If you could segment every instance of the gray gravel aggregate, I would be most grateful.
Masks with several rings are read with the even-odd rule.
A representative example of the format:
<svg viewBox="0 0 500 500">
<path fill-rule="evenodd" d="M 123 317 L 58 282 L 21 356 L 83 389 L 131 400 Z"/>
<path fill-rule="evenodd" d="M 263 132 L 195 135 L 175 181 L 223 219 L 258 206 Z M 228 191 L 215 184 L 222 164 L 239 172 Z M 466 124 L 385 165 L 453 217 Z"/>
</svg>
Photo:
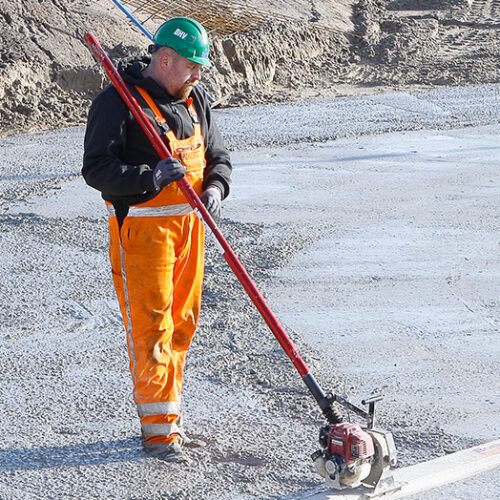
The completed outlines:
<svg viewBox="0 0 500 500">
<path fill-rule="evenodd" d="M 125 336 L 111 281 L 107 252 L 106 214 L 98 193 L 86 186 L 80 175 L 83 127 L 0 138 L 0 414 L 0 499 L 98 498 L 119 499 L 207 499 L 296 498 L 323 485 L 308 460 L 315 448 L 321 416 L 292 366 L 215 247 L 208 242 L 204 305 L 200 326 L 189 356 L 183 402 L 187 429 L 209 441 L 207 449 L 193 451 L 191 465 L 166 464 L 144 456 L 140 448 L 139 427 L 132 399 Z M 339 338 L 327 339 L 321 321 L 315 337 L 315 317 L 328 314 L 329 308 L 353 315 L 352 339 L 361 342 L 356 307 L 367 298 L 366 290 L 378 285 L 387 300 L 410 306 L 412 294 L 405 295 L 392 271 L 358 276 L 355 266 L 337 282 L 336 302 L 311 307 L 311 298 L 330 289 L 321 278 L 317 262 L 310 268 L 300 267 L 302 256 L 325 256 L 338 240 L 334 256 L 348 271 L 350 259 L 362 253 L 354 232 L 348 245 L 349 215 L 358 213 L 359 184 L 370 172 L 370 161 L 388 180 L 387 186 L 379 186 L 379 198 L 394 208 L 390 180 L 410 174 L 405 158 L 420 158 L 419 178 L 429 193 L 434 184 L 438 197 L 441 183 L 437 177 L 426 177 L 427 156 L 410 144 L 415 136 L 397 135 L 401 131 L 429 131 L 429 142 L 443 129 L 460 138 L 470 126 L 474 136 L 498 137 L 500 84 L 299 103 L 216 110 L 216 117 L 236 162 L 232 195 L 226 202 L 221 229 L 262 292 L 285 319 L 290 337 L 323 388 L 358 397 L 366 389 L 389 390 L 387 405 L 381 404 L 380 422 L 392 428 L 401 452 L 401 466 L 477 444 L 499 427 L 498 419 L 486 425 L 495 408 L 482 413 L 480 404 L 463 409 L 464 417 L 476 410 L 480 435 L 452 426 L 438 402 L 429 402 L 427 418 L 412 398 L 414 388 L 390 373 L 384 389 L 383 374 L 353 370 L 348 348 L 335 358 L 329 349 Z M 480 156 L 497 154 L 499 141 L 478 148 L 478 160 L 471 167 L 489 186 L 472 192 L 464 166 L 445 164 L 456 172 L 458 190 L 454 193 L 465 222 L 456 223 L 457 232 L 469 226 L 491 236 L 492 249 L 498 246 L 498 207 L 479 213 L 473 202 L 478 196 L 488 208 L 500 184 L 489 161 L 482 171 Z M 481 256 L 469 254 L 471 270 L 483 270 L 489 281 L 477 294 L 487 298 L 481 317 L 471 317 L 468 332 L 479 326 L 477 343 L 489 342 L 492 353 L 498 352 L 498 299 L 488 298 L 490 287 L 498 286 L 498 252 Z M 498 367 L 498 357 L 485 363 L 475 343 L 465 337 L 452 371 L 466 359 L 477 375 Z M 415 352 L 415 363 L 428 363 L 438 345 L 430 343 Z M 308 332 L 295 324 L 289 310 L 304 311 L 301 321 L 310 325 Z M 464 396 L 459 391 L 444 398 L 460 407 Z M 368 150 L 376 135 L 383 139 L 383 151 Z M 459 213 L 442 213 L 442 223 L 451 226 Z M 405 339 L 419 338 L 419 330 L 406 325 Z M 432 152 L 443 160 L 458 153 L 445 149 Z M 331 202 L 337 192 L 340 211 L 332 215 Z M 436 316 L 436 329 L 444 334 L 446 321 Z M 410 193 L 397 193 L 406 204 L 413 200 Z M 392 214 L 376 213 L 382 220 L 393 221 Z M 474 204 L 477 217 L 468 219 L 467 212 Z M 491 387 L 491 400 L 498 399 L 498 387 Z M 424 218 L 436 215 L 422 204 Z M 398 164 L 379 166 L 381 157 Z M 402 242 L 415 228 L 407 224 Z M 369 210 L 373 192 L 361 208 Z M 311 188 L 316 175 L 324 184 Z M 473 198 L 458 197 L 462 188 Z M 363 355 L 368 356 L 370 346 L 362 345 Z M 485 489 L 481 498 L 495 498 Z M 396 332 L 379 330 L 388 338 Z"/>
</svg>

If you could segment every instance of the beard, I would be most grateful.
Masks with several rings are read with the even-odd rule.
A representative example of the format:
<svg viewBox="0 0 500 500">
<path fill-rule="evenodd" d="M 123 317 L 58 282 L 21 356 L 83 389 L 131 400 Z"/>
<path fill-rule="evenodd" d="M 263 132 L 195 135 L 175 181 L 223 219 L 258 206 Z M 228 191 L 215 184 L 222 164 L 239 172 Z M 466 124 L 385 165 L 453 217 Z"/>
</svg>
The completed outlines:
<svg viewBox="0 0 500 500">
<path fill-rule="evenodd" d="M 188 98 L 194 85 L 198 84 L 198 80 L 192 80 L 187 82 L 179 89 L 179 90 L 175 96 L 175 97 L 179 98 L 184 99 Z"/>
</svg>

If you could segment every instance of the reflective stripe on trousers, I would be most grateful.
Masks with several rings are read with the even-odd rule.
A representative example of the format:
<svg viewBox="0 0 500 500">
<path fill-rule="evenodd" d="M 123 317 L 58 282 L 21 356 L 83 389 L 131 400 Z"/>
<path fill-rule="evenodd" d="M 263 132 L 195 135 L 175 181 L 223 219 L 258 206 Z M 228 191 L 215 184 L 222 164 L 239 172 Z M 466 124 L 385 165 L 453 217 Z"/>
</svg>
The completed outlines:
<svg viewBox="0 0 500 500">
<path fill-rule="evenodd" d="M 187 215 L 193 212 L 194 210 L 189 203 L 184 204 L 177 204 L 171 205 L 150 207 L 148 206 L 130 206 L 128 210 L 127 217 L 159 217 L 174 216 Z M 108 204 L 106 206 L 109 216 L 112 217 L 116 215 L 114 207 Z"/>
<path fill-rule="evenodd" d="M 180 402 L 174 402 L 168 401 L 170 402 L 145 403 L 137 405 L 137 410 L 140 417 L 147 416 L 165 414 L 171 414 L 180 415 L 181 413 Z"/>
</svg>

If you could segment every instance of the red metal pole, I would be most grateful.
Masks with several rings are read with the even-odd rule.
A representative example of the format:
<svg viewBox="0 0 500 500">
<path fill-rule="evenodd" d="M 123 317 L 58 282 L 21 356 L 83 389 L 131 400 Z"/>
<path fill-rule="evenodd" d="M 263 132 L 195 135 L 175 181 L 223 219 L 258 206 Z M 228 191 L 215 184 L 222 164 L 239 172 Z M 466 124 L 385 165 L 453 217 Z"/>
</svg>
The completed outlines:
<svg viewBox="0 0 500 500">
<path fill-rule="evenodd" d="M 247 273 L 194 190 L 185 178 L 184 178 L 177 182 L 181 190 L 193 208 L 198 210 L 204 220 L 215 236 L 223 250 L 225 259 L 257 308 L 282 347 L 302 377 L 309 375 L 309 371 L 292 342 Z M 148 137 L 161 159 L 172 156 L 164 142 L 133 96 L 115 67 L 96 39 L 91 33 L 87 33 L 84 37 L 97 59 L 101 62 L 108 76 L 119 93 Z"/>
</svg>

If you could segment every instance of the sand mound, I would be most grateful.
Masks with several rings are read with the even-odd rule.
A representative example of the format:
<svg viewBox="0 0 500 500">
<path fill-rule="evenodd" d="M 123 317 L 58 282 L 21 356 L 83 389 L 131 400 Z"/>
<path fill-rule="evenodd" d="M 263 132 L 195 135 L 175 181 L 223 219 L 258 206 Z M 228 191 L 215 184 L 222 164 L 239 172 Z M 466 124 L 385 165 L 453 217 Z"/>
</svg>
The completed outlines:
<svg viewBox="0 0 500 500">
<path fill-rule="evenodd" d="M 205 86 L 220 106 L 227 106 L 299 100 L 322 97 L 438 85 L 458 85 L 498 82 L 500 3 L 492 0 L 475 1 L 467 0 L 432 1 L 426 0 L 362 0 L 358 2 L 326 0 L 295 2 L 252 0 L 253 7 L 273 8 L 282 15 L 288 15 L 289 20 L 272 22 L 243 34 L 213 37 L 214 69 L 205 75 Z M 90 101 L 107 80 L 82 41 L 84 32 L 92 31 L 114 60 L 142 53 L 148 45 L 148 39 L 127 21 L 123 13 L 107 0 L 27 0 L 20 2 L 0 1 L 0 15 L 2 22 L 0 65 L 0 134 L 53 128 L 84 123 Z"/>
</svg>

